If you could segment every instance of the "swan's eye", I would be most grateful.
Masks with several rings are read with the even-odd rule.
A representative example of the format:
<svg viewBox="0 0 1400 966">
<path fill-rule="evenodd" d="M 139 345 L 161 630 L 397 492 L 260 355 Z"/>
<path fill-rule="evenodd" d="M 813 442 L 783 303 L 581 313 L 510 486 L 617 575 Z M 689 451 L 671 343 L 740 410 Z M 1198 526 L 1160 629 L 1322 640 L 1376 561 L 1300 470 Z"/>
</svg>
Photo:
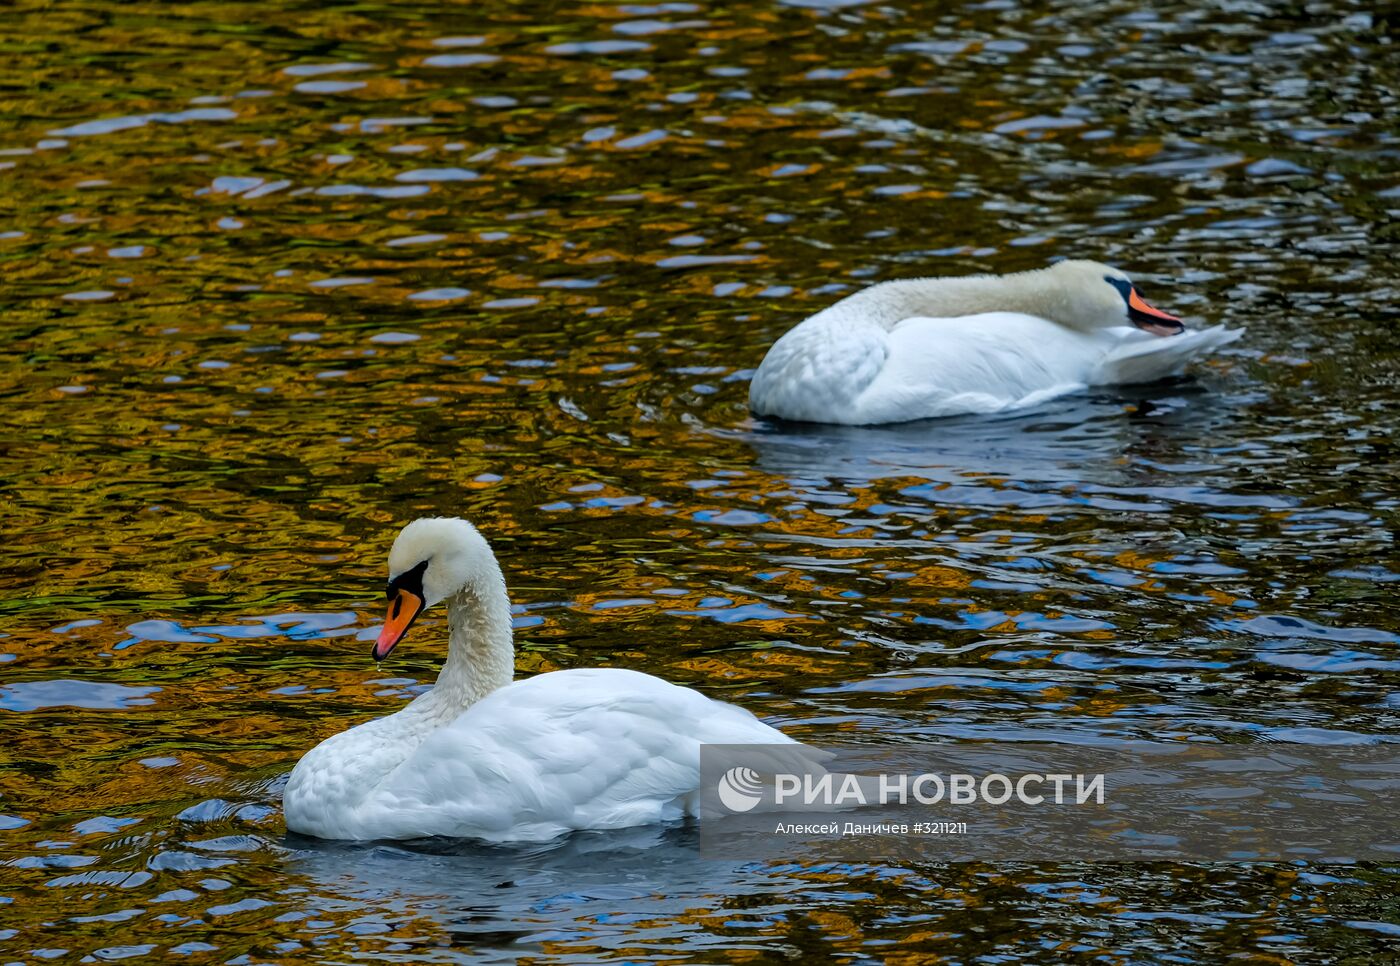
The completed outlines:
<svg viewBox="0 0 1400 966">
<path fill-rule="evenodd" d="M 1133 285 L 1130 281 L 1112 276 L 1105 276 L 1104 280 L 1114 287 L 1119 293 L 1126 304 L 1130 304 L 1130 298 L 1133 291 Z"/>
<path fill-rule="evenodd" d="M 424 597 L 423 586 L 424 574 L 431 560 L 424 560 L 410 569 L 400 574 L 389 582 L 386 588 L 386 598 L 393 599 L 401 591 L 406 591 L 421 599 Z"/>
</svg>

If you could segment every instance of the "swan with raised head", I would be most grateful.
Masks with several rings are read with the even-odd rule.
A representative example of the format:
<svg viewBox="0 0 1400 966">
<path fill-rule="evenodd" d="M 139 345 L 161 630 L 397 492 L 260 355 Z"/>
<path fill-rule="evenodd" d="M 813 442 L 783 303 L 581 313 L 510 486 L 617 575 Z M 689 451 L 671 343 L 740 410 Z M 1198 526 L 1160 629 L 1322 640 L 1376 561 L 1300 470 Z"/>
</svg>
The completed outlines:
<svg viewBox="0 0 1400 966">
<path fill-rule="evenodd" d="M 1235 340 L 1242 333 L 1219 326 L 1188 331 L 1179 318 L 1150 306 L 1124 272 L 1094 261 L 1073 260 L 1018 274 L 898 280 L 881 283 L 850 296 L 797 324 L 771 347 L 755 373 L 750 386 L 750 407 L 756 414 L 800 421 L 863 425 L 1024 408 L 1090 386 L 1152 381 L 1179 373 L 1191 359 Z"/>
<path fill-rule="evenodd" d="M 425 609 L 446 601 L 449 627 L 448 656 L 434 687 L 397 712 L 334 735 L 313 748 L 295 766 L 284 791 L 284 815 L 289 831 L 330 839 L 400 839 L 433 836 L 467 837 L 499 842 L 545 841 L 573 830 L 622 828 L 670 820 L 697 813 L 701 744 L 781 744 L 805 748 L 745 710 L 637 671 L 599 668 L 554 671 L 515 682 L 510 605 L 502 573 L 488 543 L 468 521 L 453 518 L 424 518 L 409 523 L 398 535 L 389 554 L 388 616 L 371 652 L 375 660 L 384 660 Z"/>
</svg>

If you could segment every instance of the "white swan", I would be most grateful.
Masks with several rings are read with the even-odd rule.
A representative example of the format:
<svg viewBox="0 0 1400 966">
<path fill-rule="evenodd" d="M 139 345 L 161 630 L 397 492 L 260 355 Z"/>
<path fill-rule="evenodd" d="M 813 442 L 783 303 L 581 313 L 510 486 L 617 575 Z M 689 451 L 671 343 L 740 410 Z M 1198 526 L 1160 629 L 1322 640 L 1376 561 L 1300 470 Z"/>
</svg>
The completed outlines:
<svg viewBox="0 0 1400 966">
<path fill-rule="evenodd" d="M 289 831 L 333 839 L 400 839 L 436 835 L 510 842 L 548 840 L 571 830 L 624 828 L 697 813 L 700 744 L 783 744 L 805 748 L 744 710 L 640 672 L 601 668 L 554 671 L 513 683 L 514 661 L 510 607 L 502 574 L 488 543 L 468 521 L 429 517 L 409 523 L 396 538 L 389 556 L 388 617 L 371 653 L 377 661 L 388 655 L 422 611 L 443 600 L 448 604 L 449 653 L 435 686 L 399 711 L 328 738 L 305 755 L 294 768 L 284 792 L 284 815 Z"/>
<path fill-rule="evenodd" d="M 862 425 L 1023 408 L 1088 386 L 1151 381 L 1178 373 L 1191 358 L 1235 340 L 1242 333 L 1221 327 L 1187 331 L 1178 318 L 1149 306 L 1124 272 L 1093 261 L 1064 261 L 1044 269 L 1009 275 L 897 280 L 874 285 L 811 316 L 784 334 L 769 350 L 750 383 L 750 408 L 757 414 L 802 421 Z"/>
</svg>

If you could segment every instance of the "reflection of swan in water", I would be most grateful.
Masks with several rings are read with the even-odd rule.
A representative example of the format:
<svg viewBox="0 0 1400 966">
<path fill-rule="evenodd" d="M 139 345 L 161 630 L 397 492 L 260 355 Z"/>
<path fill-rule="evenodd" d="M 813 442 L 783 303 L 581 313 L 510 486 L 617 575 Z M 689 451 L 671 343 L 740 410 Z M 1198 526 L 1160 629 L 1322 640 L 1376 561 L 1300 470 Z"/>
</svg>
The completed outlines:
<svg viewBox="0 0 1400 966">
<path fill-rule="evenodd" d="M 695 933 L 695 909 L 711 909 L 729 897 L 770 896 L 776 906 L 789 897 L 793 886 L 782 873 L 743 861 L 702 859 L 697 852 L 698 831 L 693 827 L 651 827 L 580 834 L 544 846 L 496 846 L 453 840 L 431 840 L 400 845 L 350 845 L 291 837 L 284 843 L 296 850 L 288 858 L 288 873 L 312 886 L 312 894 L 302 900 L 312 912 L 323 899 L 329 911 L 326 918 L 343 918 L 349 905 L 358 918 L 409 921 L 429 932 L 422 939 L 432 945 L 434 927 L 478 957 L 472 961 L 516 962 L 515 957 L 538 951 L 543 941 L 580 952 L 654 944 L 658 952 Z M 639 934 L 638 920 L 649 924 Z"/>
<path fill-rule="evenodd" d="M 1026 482 L 1082 480 L 1095 473 L 1110 473 L 1121 456 L 1156 439 L 1169 438 L 1185 429 L 1193 437 L 1215 435 L 1233 407 L 1191 382 L 1153 387 L 1156 402 L 1144 400 L 1148 393 L 1110 390 L 1052 401 L 1031 412 L 984 416 L 968 416 L 876 427 L 854 427 L 759 420 L 749 428 L 714 431 L 720 435 L 746 442 L 757 451 L 762 470 L 791 479 L 860 481 L 908 475 L 945 483 L 970 474 L 988 474 Z M 1125 415 L 1125 406 L 1135 403 L 1136 415 Z"/>
<path fill-rule="evenodd" d="M 782 479 L 819 503 L 834 490 L 849 498 L 848 487 L 885 479 L 927 481 L 917 486 L 901 486 L 901 493 L 920 502 L 1033 507 L 1085 503 L 1111 508 L 1117 499 L 1128 498 L 1117 508 L 1147 507 L 1142 498 L 1212 505 L 1234 505 L 1233 486 L 1223 482 L 1208 451 L 1238 435 L 1235 425 L 1241 400 L 1186 380 L 1137 390 L 1107 390 L 1055 400 L 1027 413 L 958 417 L 875 427 L 851 427 L 759 420 L 747 427 L 710 430 L 716 435 L 746 443 L 756 451 L 758 470 Z"/>
</svg>

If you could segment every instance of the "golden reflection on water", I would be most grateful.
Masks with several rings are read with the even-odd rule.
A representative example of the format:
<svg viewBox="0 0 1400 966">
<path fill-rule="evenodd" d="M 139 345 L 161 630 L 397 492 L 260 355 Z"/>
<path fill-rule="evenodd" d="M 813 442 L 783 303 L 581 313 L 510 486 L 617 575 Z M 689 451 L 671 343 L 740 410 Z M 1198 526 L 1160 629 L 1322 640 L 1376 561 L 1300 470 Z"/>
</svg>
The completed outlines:
<svg viewBox="0 0 1400 966">
<path fill-rule="evenodd" d="M 1342 1 L 1292 13 L 1215 5 L 827 4 L 368 4 L 14 4 L 0 46 L 22 82 L 0 91 L 0 244 L 7 353 L 0 361 L 5 563 L 0 648 L 0 948 L 17 960 L 188 956 L 204 962 L 335 961 L 368 955 L 423 959 L 910 962 L 1372 959 L 1393 939 L 1395 870 L 1165 867 L 736 867 L 699 861 L 684 828 L 524 855 L 483 848 L 324 846 L 284 836 L 277 780 L 315 740 L 396 707 L 433 677 L 440 617 L 379 669 L 366 660 L 387 547 L 398 524 L 426 512 L 471 516 L 496 544 L 516 603 L 520 673 L 602 664 L 639 668 L 733 699 L 808 741 L 1153 737 L 1189 740 L 1362 740 L 1395 732 L 1394 508 L 1393 180 L 1387 153 L 1395 85 L 1381 21 Z M 1120 263 L 1195 323 L 1246 323 L 1249 336 L 1185 383 L 1064 400 L 1019 417 L 864 430 L 765 426 L 746 415 L 747 372 L 788 324 L 872 279 L 1025 267 L 1068 253 Z"/>
</svg>

